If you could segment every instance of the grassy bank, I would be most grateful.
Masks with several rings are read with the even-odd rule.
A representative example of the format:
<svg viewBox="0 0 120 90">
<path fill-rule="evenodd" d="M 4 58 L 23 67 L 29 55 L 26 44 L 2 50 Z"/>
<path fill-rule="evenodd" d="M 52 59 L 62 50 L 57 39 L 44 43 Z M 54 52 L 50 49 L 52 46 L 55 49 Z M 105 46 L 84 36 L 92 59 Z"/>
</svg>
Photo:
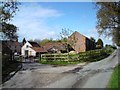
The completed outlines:
<svg viewBox="0 0 120 90">
<path fill-rule="evenodd" d="M 120 90 L 120 85 L 119 87 L 120 81 L 120 75 L 119 77 L 120 69 L 120 63 L 114 70 L 108 84 L 108 88 L 110 88 L 110 90 L 114 89 L 115 88 L 119 88 L 116 90 Z"/>
</svg>

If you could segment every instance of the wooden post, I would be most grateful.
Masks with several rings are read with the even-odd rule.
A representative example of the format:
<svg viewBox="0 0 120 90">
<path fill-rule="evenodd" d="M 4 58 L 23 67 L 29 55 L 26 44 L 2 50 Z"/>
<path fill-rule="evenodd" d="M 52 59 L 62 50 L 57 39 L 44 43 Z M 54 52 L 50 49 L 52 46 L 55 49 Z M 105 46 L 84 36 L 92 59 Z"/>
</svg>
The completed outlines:
<svg viewBox="0 0 120 90">
<path fill-rule="evenodd" d="M 39 51 L 39 59 L 41 62 L 41 55 Z"/>
</svg>

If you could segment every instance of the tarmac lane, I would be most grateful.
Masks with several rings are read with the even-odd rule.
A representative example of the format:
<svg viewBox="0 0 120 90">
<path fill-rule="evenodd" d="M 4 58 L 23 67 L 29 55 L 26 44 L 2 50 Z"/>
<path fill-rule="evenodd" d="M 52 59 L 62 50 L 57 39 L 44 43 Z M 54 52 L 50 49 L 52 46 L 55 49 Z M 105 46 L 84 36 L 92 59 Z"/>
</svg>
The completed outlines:
<svg viewBox="0 0 120 90">
<path fill-rule="evenodd" d="M 53 67 L 52 65 L 45 65 L 37 63 L 23 64 L 23 69 L 17 73 L 16 74 L 15 76 L 3 84 L 3 88 L 72 88 L 106 88 L 108 82 L 112 73 L 114 68 L 115 68 L 117 64 L 118 66 L 118 62 L 120 54 L 120 50 L 115 50 L 110 56 L 100 61 L 90 63 L 86 64 L 82 64 L 66 66 Z"/>
</svg>

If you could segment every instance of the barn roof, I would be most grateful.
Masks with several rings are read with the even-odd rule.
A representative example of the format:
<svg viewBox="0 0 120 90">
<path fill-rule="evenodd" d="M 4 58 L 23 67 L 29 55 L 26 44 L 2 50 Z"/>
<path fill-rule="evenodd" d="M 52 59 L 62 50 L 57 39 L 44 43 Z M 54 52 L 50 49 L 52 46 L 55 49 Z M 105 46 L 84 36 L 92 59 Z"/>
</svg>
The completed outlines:
<svg viewBox="0 0 120 90">
<path fill-rule="evenodd" d="M 46 43 L 43 47 L 47 50 L 52 49 L 50 48 L 55 48 L 59 50 L 64 50 L 65 49 L 65 45 L 63 43 L 59 42 L 50 42 Z"/>
<path fill-rule="evenodd" d="M 29 41 L 28 42 L 34 47 L 40 47 L 40 46 L 37 42 Z"/>
<path fill-rule="evenodd" d="M 48 52 L 42 47 L 31 47 L 34 51 L 39 52 Z"/>
</svg>

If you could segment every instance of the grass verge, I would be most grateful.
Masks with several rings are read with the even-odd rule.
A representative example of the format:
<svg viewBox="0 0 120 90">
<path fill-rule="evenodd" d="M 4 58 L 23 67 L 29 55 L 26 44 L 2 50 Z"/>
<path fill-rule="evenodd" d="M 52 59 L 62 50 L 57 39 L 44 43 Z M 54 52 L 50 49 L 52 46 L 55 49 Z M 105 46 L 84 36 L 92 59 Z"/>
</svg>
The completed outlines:
<svg viewBox="0 0 120 90">
<path fill-rule="evenodd" d="M 110 89 L 108 90 L 112 90 L 116 88 L 118 89 L 116 90 L 120 90 L 120 85 L 119 87 L 120 81 L 120 75 L 119 77 L 120 71 L 120 63 L 114 70 L 112 74 L 107 87 Z"/>
<path fill-rule="evenodd" d="M 81 62 L 74 62 L 62 61 L 40 61 L 41 64 L 48 64 L 52 65 L 61 66 L 72 65 L 80 63 Z"/>
</svg>

